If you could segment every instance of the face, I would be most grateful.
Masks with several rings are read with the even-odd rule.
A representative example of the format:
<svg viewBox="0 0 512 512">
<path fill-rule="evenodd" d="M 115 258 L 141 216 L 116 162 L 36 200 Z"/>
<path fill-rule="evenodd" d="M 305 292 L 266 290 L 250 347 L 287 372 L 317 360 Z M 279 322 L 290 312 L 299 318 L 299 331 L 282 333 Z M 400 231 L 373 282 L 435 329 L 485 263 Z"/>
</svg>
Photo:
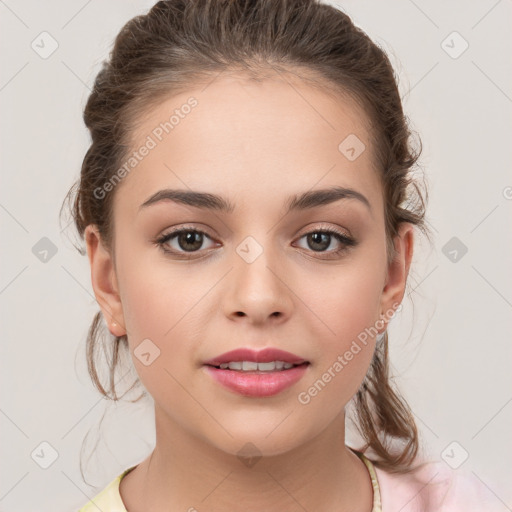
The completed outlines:
<svg viewBox="0 0 512 512">
<path fill-rule="evenodd" d="M 141 121 L 133 138 L 134 152 L 151 139 L 156 143 L 115 188 L 114 204 L 115 257 L 103 248 L 92 225 L 86 233 L 94 289 L 108 326 L 118 336 L 127 333 L 132 359 L 142 383 L 155 400 L 157 421 L 182 430 L 233 455 L 247 442 L 252 442 L 264 454 L 280 454 L 313 438 L 338 418 L 365 378 L 375 347 L 375 334 L 386 328 L 379 320 L 401 302 L 412 251 L 411 226 L 404 226 L 395 244 L 400 255 L 392 265 L 387 265 L 383 199 L 363 112 L 349 99 L 333 98 L 297 80 L 269 79 L 259 84 L 227 76 L 164 101 Z M 257 350 L 272 346 L 295 354 L 310 363 L 298 382 L 274 395 L 265 397 L 246 396 L 220 385 L 208 372 L 203 362 L 241 346 Z M 143 204 L 164 189 L 213 194 L 233 209 L 210 209 L 169 199 Z M 288 208 L 295 197 L 337 187 L 353 191 L 330 200 L 295 201 L 295 208 Z M 173 127 L 166 132 L 162 126 L 177 109 Z M 193 108 L 183 107 L 192 96 L 197 102 Z M 323 384 L 310 391 L 320 378 Z"/>
</svg>

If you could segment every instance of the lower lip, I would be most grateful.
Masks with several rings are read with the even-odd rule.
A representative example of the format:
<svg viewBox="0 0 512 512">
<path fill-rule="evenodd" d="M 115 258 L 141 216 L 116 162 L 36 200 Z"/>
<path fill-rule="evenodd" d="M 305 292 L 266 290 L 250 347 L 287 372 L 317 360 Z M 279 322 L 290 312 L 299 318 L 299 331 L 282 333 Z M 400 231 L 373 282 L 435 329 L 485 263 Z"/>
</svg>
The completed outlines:
<svg viewBox="0 0 512 512">
<path fill-rule="evenodd" d="M 267 397 L 275 395 L 281 392 L 296 383 L 303 377 L 310 364 L 303 364 L 287 370 L 283 370 L 271 372 L 247 372 L 225 369 L 221 369 L 206 365 L 204 367 L 209 374 L 218 382 L 232 391 L 245 396 L 256 397 Z"/>
</svg>

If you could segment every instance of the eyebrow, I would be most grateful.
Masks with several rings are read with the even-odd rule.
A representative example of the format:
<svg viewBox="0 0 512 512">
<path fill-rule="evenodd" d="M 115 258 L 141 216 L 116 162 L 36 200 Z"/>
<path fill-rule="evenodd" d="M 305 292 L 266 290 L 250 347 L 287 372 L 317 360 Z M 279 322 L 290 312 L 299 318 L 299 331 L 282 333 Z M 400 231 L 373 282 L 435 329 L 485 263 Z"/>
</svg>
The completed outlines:
<svg viewBox="0 0 512 512">
<path fill-rule="evenodd" d="M 163 189 L 151 195 L 140 207 L 139 211 L 149 206 L 162 201 L 170 201 L 202 209 L 211 210 L 228 213 L 232 213 L 235 208 L 234 204 L 224 197 L 214 194 L 187 190 L 171 189 Z M 336 186 L 328 189 L 320 189 L 308 191 L 304 193 L 291 196 L 285 203 L 286 213 L 293 211 L 300 211 L 330 204 L 343 199 L 355 199 L 361 202 L 371 211 L 371 205 L 367 198 L 361 193 L 355 190 L 348 188 Z"/>
</svg>

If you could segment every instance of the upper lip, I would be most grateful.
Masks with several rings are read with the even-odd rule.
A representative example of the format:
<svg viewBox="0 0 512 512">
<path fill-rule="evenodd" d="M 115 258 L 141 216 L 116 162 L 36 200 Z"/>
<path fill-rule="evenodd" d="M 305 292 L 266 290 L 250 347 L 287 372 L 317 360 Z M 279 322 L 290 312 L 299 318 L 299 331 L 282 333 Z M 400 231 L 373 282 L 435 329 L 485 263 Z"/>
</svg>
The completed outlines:
<svg viewBox="0 0 512 512">
<path fill-rule="evenodd" d="M 281 361 L 294 364 L 301 364 L 307 362 L 306 360 L 292 353 L 275 348 L 269 347 L 259 351 L 248 348 L 239 348 L 222 354 L 204 362 L 205 365 L 217 366 L 221 364 L 237 361 L 251 361 L 264 363 L 274 361 Z"/>
</svg>

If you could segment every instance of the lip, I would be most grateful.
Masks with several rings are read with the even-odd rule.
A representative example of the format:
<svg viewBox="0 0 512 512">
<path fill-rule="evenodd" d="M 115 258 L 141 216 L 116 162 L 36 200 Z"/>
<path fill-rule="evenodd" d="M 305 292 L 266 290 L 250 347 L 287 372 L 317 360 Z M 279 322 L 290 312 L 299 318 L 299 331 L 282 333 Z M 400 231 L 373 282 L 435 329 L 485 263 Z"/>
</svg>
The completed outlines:
<svg viewBox="0 0 512 512">
<path fill-rule="evenodd" d="M 223 363 L 227 363 L 235 361 L 249 361 L 265 363 L 265 362 L 280 361 L 300 365 L 308 361 L 292 353 L 271 347 L 258 351 L 248 348 L 240 348 L 222 354 L 203 363 L 204 365 L 213 366 L 218 366 Z"/>
<path fill-rule="evenodd" d="M 282 370 L 269 372 L 244 372 L 235 370 L 221 369 L 206 364 L 203 368 L 213 379 L 226 388 L 235 393 L 249 397 L 269 397 L 277 394 L 292 386 L 300 380 L 306 373 L 310 365 L 309 362 L 286 370 Z"/>
</svg>

